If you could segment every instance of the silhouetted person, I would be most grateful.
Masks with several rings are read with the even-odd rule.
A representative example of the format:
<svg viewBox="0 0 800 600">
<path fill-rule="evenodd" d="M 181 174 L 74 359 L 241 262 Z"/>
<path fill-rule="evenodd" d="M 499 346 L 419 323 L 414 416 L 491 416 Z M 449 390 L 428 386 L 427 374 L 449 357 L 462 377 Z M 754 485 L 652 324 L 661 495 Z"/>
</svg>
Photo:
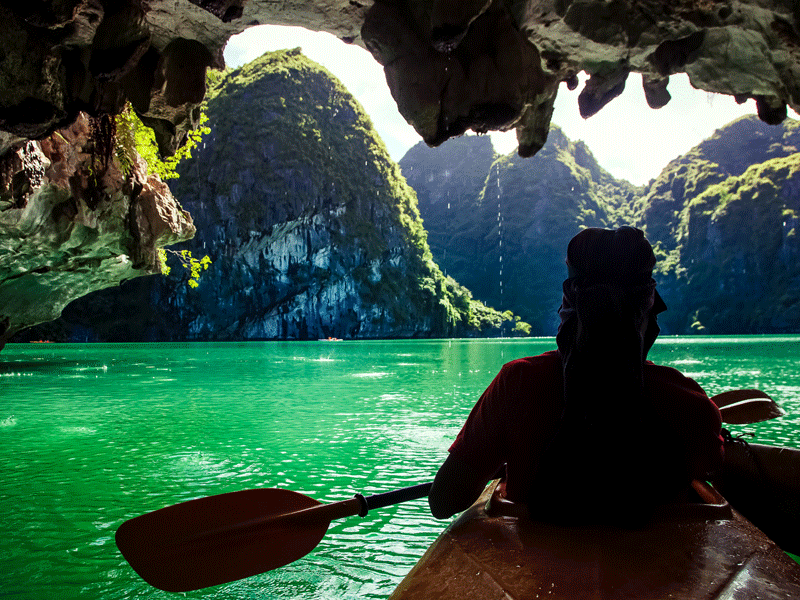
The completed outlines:
<svg viewBox="0 0 800 600">
<path fill-rule="evenodd" d="M 702 478 L 721 465 L 723 453 L 720 412 L 697 383 L 674 369 L 645 360 L 659 332 L 656 316 L 667 308 L 655 288 L 652 271 L 656 261 L 651 247 L 640 230 L 624 227 L 616 230 L 586 229 L 572 239 L 567 250 L 568 277 L 564 283 L 556 351 L 512 361 L 503 368 L 477 402 L 437 474 L 429 496 L 431 511 L 438 518 L 446 518 L 467 508 L 477 499 L 489 479 L 506 463 L 506 479 L 499 492 L 510 500 L 527 503 L 531 518 L 567 523 L 604 521 L 634 525 L 645 520 L 652 506 L 681 498 L 693 478 Z"/>
</svg>

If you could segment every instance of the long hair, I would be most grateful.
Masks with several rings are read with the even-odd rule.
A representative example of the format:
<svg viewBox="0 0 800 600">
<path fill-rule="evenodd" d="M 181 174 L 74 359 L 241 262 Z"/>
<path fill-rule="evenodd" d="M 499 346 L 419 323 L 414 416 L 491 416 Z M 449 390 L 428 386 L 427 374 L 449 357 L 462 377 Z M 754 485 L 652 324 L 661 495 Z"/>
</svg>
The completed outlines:
<svg viewBox="0 0 800 600">
<path fill-rule="evenodd" d="M 563 369 L 563 408 L 558 428 L 541 458 L 537 474 L 529 489 L 527 500 L 532 514 L 558 521 L 574 521 L 579 513 L 589 520 L 637 520 L 641 516 L 631 512 L 630 487 L 632 482 L 652 488 L 656 479 L 646 474 L 651 467 L 663 470 L 662 466 L 653 464 L 649 446 L 655 419 L 644 385 L 643 370 L 646 357 L 659 332 L 656 315 L 666 308 L 656 291 L 652 273 L 656 258 L 641 230 L 625 227 L 617 230 L 586 229 L 570 241 L 567 254 L 568 278 L 564 283 L 557 342 Z M 585 502 L 586 490 L 592 491 L 591 502 Z M 555 493 L 557 503 L 547 497 Z"/>
</svg>

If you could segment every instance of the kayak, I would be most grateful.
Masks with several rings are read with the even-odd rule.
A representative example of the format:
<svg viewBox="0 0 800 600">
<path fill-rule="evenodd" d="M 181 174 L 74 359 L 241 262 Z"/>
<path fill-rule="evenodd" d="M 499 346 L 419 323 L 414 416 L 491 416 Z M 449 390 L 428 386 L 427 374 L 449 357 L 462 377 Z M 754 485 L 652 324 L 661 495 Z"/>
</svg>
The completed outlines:
<svg viewBox="0 0 800 600">
<path fill-rule="evenodd" d="M 712 480 L 713 484 L 736 509 L 785 551 L 800 555 L 800 450 L 791 448 L 754 443 L 744 443 L 740 439 L 732 438 L 725 442 L 725 461 L 722 469 Z"/>
<path fill-rule="evenodd" d="M 627 529 L 604 525 L 566 527 L 529 519 L 525 506 L 501 499 L 495 481 L 487 487 L 481 497 L 440 535 L 392 594 L 389 600 L 588 600 L 645 599 L 649 600 L 774 599 L 800 598 L 800 564 L 795 563 L 769 538 L 733 508 L 715 488 L 705 482 L 693 482 L 693 498 L 687 502 L 659 507 L 651 522 L 642 529 Z M 631 503 L 648 501 L 632 494 Z"/>
</svg>

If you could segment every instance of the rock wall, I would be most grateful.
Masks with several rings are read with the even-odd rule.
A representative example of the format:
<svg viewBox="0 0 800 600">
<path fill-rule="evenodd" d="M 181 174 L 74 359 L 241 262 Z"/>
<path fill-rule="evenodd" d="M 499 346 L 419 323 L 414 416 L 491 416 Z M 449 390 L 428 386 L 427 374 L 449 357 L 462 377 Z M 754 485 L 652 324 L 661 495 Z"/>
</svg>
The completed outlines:
<svg viewBox="0 0 800 600">
<path fill-rule="evenodd" d="M 20 329 L 57 318 L 66 304 L 90 292 L 154 271 L 157 267 L 156 248 L 190 238 L 195 232 L 191 218 L 179 208 L 166 185 L 156 178 L 146 174 L 146 165 L 139 159 L 126 177 L 112 159 L 104 163 L 97 156 L 98 139 L 91 119 L 82 113 L 73 124 L 37 142 L 27 142 L 1 158 L 4 185 L 0 188 L 0 348 Z"/>
<path fill-rule="evenodd" d="M 436 150 L 419 143 L 399 162 L 410 184 L 416 188 L 434 256 L 443 269 L 471 289 L 477 298 L 501 309 L 510 309 L 530 323 L 534 334 L 554 336 L 558 322 L 555 312 L 560 303 L 560 285 L 565 277 L 564 254 L 569 238 L 583 226 L 635 225 L 644 229 L 659 258 L 655 277 L 669 310 L 658 318 L 665 333 L 677 334 L 797 333 L 800 329 L 800 240 L 799 232 L 800 122 L 788 119 L 780 126 L 770 126 L 750 116 L 732 122 L 684 155 L 673 160 L 656 179 L 643 188 L 615 179 L 599 167 L 585 144 L 571 142 L 555 127 L 543 149 L 532 159 L 495 155 L 486 139 L 471 136 L 449 141 Z"/>
<path fill-rule="evenodd" d="M 144 278 L 73 303 L 59 322 L 26 334 L 61 340 L 85 341 L 248 340 L 343 338 L 396 338 L 515 334 L 516 321 L 470 299 L 468 290 L 445 278 L 432 260 L 412 189 L 407 185 L 361 107 L 333 76 L 295 50 L 269 53 L 228 75 L 210 91 L 207 109 L 211 130 L 190 158 L 179 166 L 180 178 L 171 182 L 172 191 L 195 217 L 196 237 L 184 246 L 197 258 L 208 255 L 213 262 L 195 290 L 186 285 L 186 274 L 170 256 L 173 271 L 169 277 Z"/>
</svg>

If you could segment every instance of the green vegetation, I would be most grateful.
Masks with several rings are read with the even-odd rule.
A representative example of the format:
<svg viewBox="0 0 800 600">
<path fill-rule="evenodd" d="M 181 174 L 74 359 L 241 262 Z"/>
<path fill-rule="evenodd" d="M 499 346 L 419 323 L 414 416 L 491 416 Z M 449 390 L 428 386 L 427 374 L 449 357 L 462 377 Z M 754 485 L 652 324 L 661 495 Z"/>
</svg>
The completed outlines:
<svg viewBox="0 0 800 600">
<path fill-rule="evenodd" d="M 168 266 L 168 253 L 178 258 L 182 267 L 189 273 L 187 284 L 190 288 L 197 288 L 202 271 L 207 270 L 212 262 L 207 254 L 201 259 L 194 258 L 189 250 L 176 251 L 165 248 L 158 248 L 158 257 L 161 274 L 167 277 L 171 272 L 171 267 Z"/>
<path fill-rule="evenodd" d="M 752 116 L 735 120 L 682 157 L 673 160 L 656 179 L 642 189 L 615 179 L 599 167 L 585 144 L 570 142 L 557 127 L 552 128 L 546 145 L 534 158 L 523 160 L 513 155 L 495 158 L 488 166 L 482 139 L 467 135 L 457 143 L 447 142 L 435 151 L 417 145 L 400 162 L 410 183 L 417 189 L 434 256 L 443 269 L 471 289 L 476 298 L 503 309 L 511 309 L 531 324 L 535 335 L 552 335 L 555 331 L 566 244 L 584 226 L 615 227 L 628 224 L 644 228 L 658 259 L 655 276 L 670 310 L 659 319 L 667 333 L 800 332 L 800 245 L 797 234 L 800 209 L 800 124 L 792 120 L 779 127 L 765 125 Z M 484 180 L 479 188 L 446 195 L 449 188 L 479 177 Z M 469 153 L 477 158 L 469 162 L 460 159 Z"/>
<path fill-rule="evenodd" d="M 775 158 L 751 166 L 741 175 L 729 177 L 719 184 L 713 185 L 690 201 L 683 212 L 677 250 L 680 254 L 681 271 L 676 271 L 677 283 L 685 289 L 686 296 L 694 299 L 692 316 L 686 319 L 692 330 L 700 330 L 699 323 L 710 332 L 727 331 L 733 322 L 741 333 L 796 330 L 800 323 L 800 266 L 796 260 L 799 249 L 796 238 L 798 198 L 795 190 L 800 182 L 800 153 L 780 158 Z"/>
<path fill-rule="evenodd" d="M 484 306 L 453 280 L 446 278 L 434 261 L 418 207 L 417 197 L 390 156 L 365 112 L 336 78 L 295 49 L 268 53 L 210 84 L 205 106 L 211 131 L 203 140 L 203 151 L 177 168 L 182 177 L 170 183 L 174 194 L 190 208 L 199 232 L 224 229 L 224 237 L 242 250 L 225 247 L 226 258 L 214 258 L 219 267 L 214 284 L 224 296 L 241 294 L 219 279 L 223 271 L 242 274 L 244 287 L 258 288 L 269 308 L 263 310 L 252 296 L 242 300 L 251 312 L 287 310 L 294 297 L 316 297 L 328 289 L 349 288 L 351 278 L 359 295 L 387 330 L 414 336 L 424 323 L 430 336 L 495 335 L 523 335 L 527 328 L 522 321 Z M 288 244 L 288 264 L 266 276 L 264 270 L 272 259 L 267 256 L 243 258 L 247 247 Z M 312 268 L 313 254 L 327 246 L 330 265 L 325 270 Z"/>
<path fill-rule="evenodd" d="M 164 158 L 160 156 L 156 142 L 153 130 L 142 123 L 129 103 L 116 118 L 116 141 L 115 156 L 123 172 L 126 176 L 130 174 L 133 164 L 135 151 L 146 161 L 149 172 L 159 176 L 162 181 L 179 177 L 176 170 L 179 163 L 191 157 L 192 150 L 196 148 L 202 137 L 211 131 L 206 124 L 208 119 L 206 112 L 201 112 L 199 127 L 189 132 L 187 142 L 179 148 L 175 155 Z"/>
</svg>

